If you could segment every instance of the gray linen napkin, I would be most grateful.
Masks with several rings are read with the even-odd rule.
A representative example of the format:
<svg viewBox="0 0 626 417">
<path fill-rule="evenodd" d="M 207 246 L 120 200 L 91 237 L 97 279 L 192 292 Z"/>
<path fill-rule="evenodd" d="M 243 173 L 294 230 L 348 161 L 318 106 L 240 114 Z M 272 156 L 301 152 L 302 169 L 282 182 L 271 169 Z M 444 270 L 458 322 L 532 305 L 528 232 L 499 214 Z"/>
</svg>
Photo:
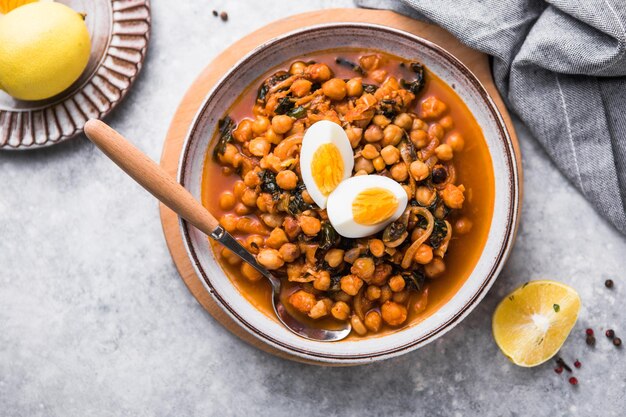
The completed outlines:
<svg viewBox="0 0 626 417">
<path fill-rule="evenodd" d="M 509 108 L 521 118 L 561 170 L 597 209 L 622 232 L 626 234 L 626 0 L 354 0 L 362 7 L 392 9 L 404 14 L 442 26 L 465 44 L 492 56 L 495 81 Z"/>
</svg>

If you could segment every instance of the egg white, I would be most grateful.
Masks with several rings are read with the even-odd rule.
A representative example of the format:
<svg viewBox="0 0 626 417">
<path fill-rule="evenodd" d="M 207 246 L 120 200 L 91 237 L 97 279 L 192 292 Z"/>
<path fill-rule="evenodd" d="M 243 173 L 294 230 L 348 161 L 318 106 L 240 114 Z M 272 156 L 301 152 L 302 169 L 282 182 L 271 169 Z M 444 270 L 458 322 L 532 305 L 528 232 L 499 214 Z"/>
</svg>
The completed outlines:
<svg viewBox="0 0 626 417">
<path fill-rule="evenodd" d="M 363 175 L 350 178 L 344 181 L 329 195 L 327 203 L 327 211 L 330 222 L 337 232 L 342 236 L 350 238 L 359 238 L 369 236 L 375 234 L 400 217 L 406 208 L 408 201 L 407 195 L 405 191 L 399 183 L 387 177 L 376 175 Z M 382 188 L 388 190 L 395 196 L 398 201 L 398 207 L 390 218 L 383 222 L 373 225 L 363 225 L 356 222 L 353 215 L 352 208 L 353 202 L 359 193 L 370 188 Z"/>
<path fill-rule="evenodd" d="M 354 165 L 354 154 L 352 148 L 345 132 L 341 126 L 331 121 L 322 120 L 315 123 L 308 128 L 303 138 L 300 156 L 300 169 L 302 178 L 305 185 L 310 196 L 321 209 L 326 208 L 328 197 L 324 195 L 317 186 L 311 171 L 311 165 L 313 156 L 316 150 L 323 144 L 332 143 L 337 147 L 343 161 L 344 169 L 342 180 L 349 178 L 351 176 Z"/>
</svg>

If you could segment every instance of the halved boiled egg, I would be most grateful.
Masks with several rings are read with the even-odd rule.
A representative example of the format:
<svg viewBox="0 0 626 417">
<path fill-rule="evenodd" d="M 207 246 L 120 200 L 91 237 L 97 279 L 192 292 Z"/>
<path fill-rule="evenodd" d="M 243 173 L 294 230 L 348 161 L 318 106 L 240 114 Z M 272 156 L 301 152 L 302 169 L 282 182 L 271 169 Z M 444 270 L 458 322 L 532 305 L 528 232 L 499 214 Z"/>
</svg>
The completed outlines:
<svg viewBox="0 0 626 417">
<path fill-rule="evenodd" d="M 358 238 L 368 236 L 378 232 L 383 229 L 390 223 L 398 219 L 405 210 L 408 200 L 406 192 L 399 183 L 389 178 L 378 175 L 361 175 L 344 180 L 330 195 L 327 202 L 327 212 L 331 224 L 340 235 L 350 238 Z"/>
<path fill-rule="evenodd" d="M 303 181 L 310 196 L 320 208 L 325 209 L 328 197 L 337 187 L 341 182 L 351 176 L 354 164 L 354 156 L 352 148 L 345 132 L 341 126 L 330 121 L 323 120 L 315 123 L 309 127 L 303 138 L 300 157 L 300 168 Z"/>
</svg>

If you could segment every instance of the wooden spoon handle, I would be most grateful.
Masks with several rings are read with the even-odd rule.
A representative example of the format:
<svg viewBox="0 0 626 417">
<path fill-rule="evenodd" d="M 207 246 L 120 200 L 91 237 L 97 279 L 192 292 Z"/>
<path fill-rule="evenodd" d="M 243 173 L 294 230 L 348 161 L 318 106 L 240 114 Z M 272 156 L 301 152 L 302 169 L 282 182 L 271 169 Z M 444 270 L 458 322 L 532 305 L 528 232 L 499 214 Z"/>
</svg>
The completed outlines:
<svg viewBox="0 0 626 417">
<path fill-rule="evenodd" d="M 85 124 L 84 130 L 88 138 L 102 150 L 106 155 L 139 184 L 164 204 L 204 233 L 210 236 L 218 227 L 220 222 L 210 213 L 182 186 L 166 173 L 163 169 L 116 131 L 106 124 L 98 120 L 92 119 Z"/>
</svg>

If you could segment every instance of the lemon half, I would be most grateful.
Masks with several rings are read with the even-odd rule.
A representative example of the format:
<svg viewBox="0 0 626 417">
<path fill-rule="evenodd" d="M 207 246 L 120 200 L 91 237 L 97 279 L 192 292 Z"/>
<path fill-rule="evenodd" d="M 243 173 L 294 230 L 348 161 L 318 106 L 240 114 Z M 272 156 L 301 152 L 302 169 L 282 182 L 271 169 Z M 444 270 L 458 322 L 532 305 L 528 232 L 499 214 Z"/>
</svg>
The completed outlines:
<svg viewBox="0 0 626 417">
<path fill-rule="evenodd" d="M 577 319 L 581 303 L 579 295 L 574 289 L 564 284 L 553 281 L 543 280 L 529 282 L 520 287 L 503 299 L 497 307 L 493 316 L 492 326 L 495 342 L 504 354 L 514 363 L 520 366 L 529 367 L 535 366 L 545 362 L 556 354 L 567 338 Z"/>
<path fill-rule="evenodd" d="M 88 63 L 91 47 L 90 37 L 82 15 L 63 4 L 51 2 L 35 2 L 18 7 L 0 18 L 0 88 L 15 98 L 23 100 L 42 100 L 56 95 L 66 89 L 79 78 Z"/>
</svg>

